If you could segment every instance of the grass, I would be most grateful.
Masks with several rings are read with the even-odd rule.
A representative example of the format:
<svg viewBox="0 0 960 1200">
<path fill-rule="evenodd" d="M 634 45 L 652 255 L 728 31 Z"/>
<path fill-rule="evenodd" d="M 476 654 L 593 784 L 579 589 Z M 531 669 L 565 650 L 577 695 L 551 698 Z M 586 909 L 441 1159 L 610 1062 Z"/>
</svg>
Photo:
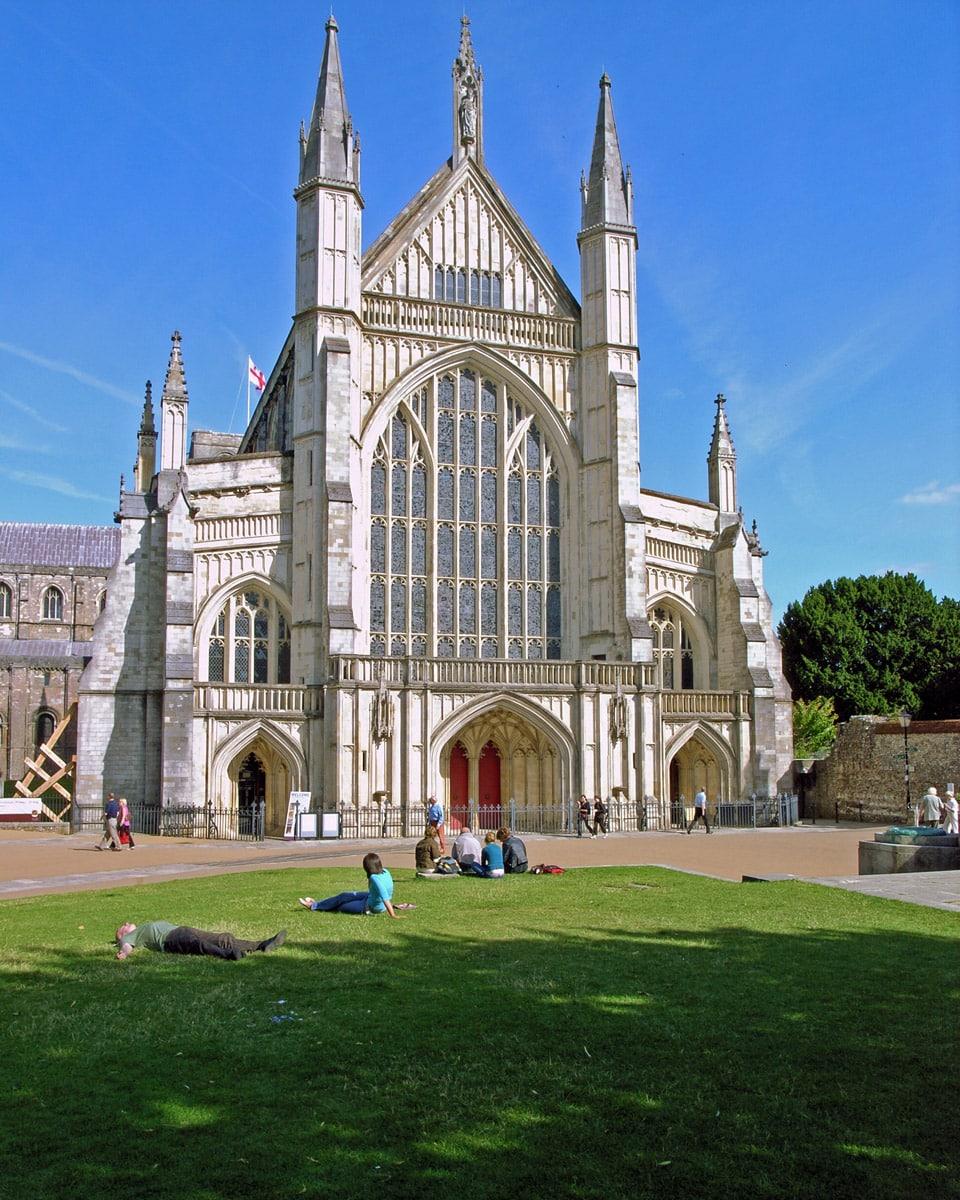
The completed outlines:
<svg viewBox="0 0 960 1200">
<path fill-rule="evenodd" d="M 360 869 L 263 872 L 0 903 L 0 1021 L 4 1030 L 0 1120 L 0 1196 L 38 1200 L 175 1197 L 193 1200 L 406 1198 L 455 1193 L 473 1197 L 795 1197 L 957 1197 L 957 1010 L 960 921 L 950 913 L 794 882 L 742 885 L 652 868 L 609 868 L 542 877 L 424 882 L 396 870 L 397 898 L 418 904 L 403 922 L 305 912 L 295 898 L 362 886 Z M 280 952 L 235 963 L 138 952 L 121 964 L 107 944 L 120 921 L 162 918 L 261 938 L 286 925 L 290 940 Z"/>
</svg>

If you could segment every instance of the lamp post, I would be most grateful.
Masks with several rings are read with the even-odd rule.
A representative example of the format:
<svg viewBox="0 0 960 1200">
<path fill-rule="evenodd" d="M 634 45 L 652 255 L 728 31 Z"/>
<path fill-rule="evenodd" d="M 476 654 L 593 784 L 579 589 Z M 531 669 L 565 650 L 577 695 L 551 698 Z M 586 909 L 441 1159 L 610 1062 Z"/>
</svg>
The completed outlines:
<svg viewBox="0 0 960 1200">
<path fill-rule="evenodd" d="M 908 730 L 911 720 L 911 714 L 904 709 L 897 716 L 903 732 L 904 740 L 905 786 L 906 796 L 906 806 L 909 811 L 911 807 L 910 782 L 909 753 L 908 744 Z"/>
</svg>

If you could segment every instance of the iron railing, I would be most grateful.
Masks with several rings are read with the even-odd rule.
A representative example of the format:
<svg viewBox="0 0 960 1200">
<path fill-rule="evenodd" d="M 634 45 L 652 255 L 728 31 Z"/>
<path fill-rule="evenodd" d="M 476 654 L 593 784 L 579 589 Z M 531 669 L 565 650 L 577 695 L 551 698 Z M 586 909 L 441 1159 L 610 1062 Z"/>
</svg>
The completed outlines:
<svg viewBox="0 0 960 1200">
<path fill-rule="evenodd" d="M 248 806 L 229 808 L 207 805 L 198 807 L 183 805 L 162 807 L 154 805 L 138 804 L 130 805 L 132 830 L 135 838 L 137 834 L 183 838 L 210 839 L 236 841 L 264 841 L 264 802 L 260 801 Z M 75 803 L 71 809 L 70 823 L 73 832 L 103 828 L 103 809 L 99 806 L 80 805 Z"/>
</svg>

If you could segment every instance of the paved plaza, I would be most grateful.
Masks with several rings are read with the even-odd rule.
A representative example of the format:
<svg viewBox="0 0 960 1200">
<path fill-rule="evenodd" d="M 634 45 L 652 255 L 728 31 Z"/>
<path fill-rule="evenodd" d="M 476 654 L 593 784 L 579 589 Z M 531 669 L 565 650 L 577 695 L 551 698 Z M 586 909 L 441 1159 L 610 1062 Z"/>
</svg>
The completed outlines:
<svg viewBox="0 0 960 1200">
<path fill-rule="evenodd" d="M 960 871 L 858 876 L 858 843 L 872 838 L 879 827 L 857 824 L 824 823 L 779 829 L 697 831 L 688 836 L 678 831 L 619 834 L 596 838 L 526 836 L 530 863 L 547 862 L 570 868 L 615 865 L 656 865 L 728 879 L 793 877 L 876 896 L 960 912 Z M 151 882 L 256 870 L 319 866 L 358 866 L 364 852 L 376 848 L 388 868 L 414 868 L 413 839 L 367 842 L 339 840 L 232 842 L 138 836 L 135 850 L 97 852 L 97 832 L 66 835 L 27 829 L 0 831 L 0 899 L 63 892 L 130 886 Z"/>
</svg>

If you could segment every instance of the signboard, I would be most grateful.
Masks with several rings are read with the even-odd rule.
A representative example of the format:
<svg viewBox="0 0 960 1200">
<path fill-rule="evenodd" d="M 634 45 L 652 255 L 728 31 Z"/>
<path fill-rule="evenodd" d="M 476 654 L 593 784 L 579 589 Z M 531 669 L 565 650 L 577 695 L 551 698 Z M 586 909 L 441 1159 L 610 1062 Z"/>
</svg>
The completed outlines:
<svg viewBox="0 0 960 1200">
<path fill-rule="evenodd" d="M 290 791 L 288 807 L 283 836 L 285 840 L 295 840 L 298 835 L 298 820 L 301 813 L 306 812 L 309 808 L 311 796 L 311 792 Z"/>
<path fill-rule="evenodd" d="M 339 814 L 335 812 L 322 814 L 322 838 L 339 838 Z"/>
</svg>

